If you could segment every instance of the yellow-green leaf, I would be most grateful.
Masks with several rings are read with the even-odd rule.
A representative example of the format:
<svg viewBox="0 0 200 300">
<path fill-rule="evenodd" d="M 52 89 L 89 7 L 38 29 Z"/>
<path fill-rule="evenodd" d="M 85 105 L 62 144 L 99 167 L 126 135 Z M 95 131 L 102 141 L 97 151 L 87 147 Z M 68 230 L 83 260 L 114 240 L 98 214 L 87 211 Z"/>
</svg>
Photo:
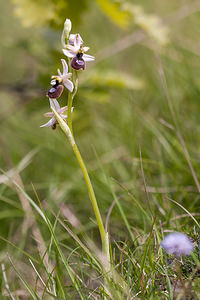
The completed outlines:
<svg viewBox="0 0 200 300">
<path fill-rule="evenodd" d="M 123 9 L 120 2 L 119 1 L 105 0 L 96 0 L 96 1 L 101 9 L 114 23 L 123 28 L 126 28 L 130 23 L 130 15 L 128 11 Z"/>
</svg>

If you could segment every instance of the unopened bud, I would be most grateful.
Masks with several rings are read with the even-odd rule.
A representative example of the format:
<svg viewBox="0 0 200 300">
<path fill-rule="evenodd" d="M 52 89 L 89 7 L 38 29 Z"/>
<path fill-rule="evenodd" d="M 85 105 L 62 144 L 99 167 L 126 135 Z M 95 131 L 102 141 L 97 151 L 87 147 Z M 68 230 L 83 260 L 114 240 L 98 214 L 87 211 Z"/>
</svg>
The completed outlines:
<svg viewBox="0 0 200 300">
<path fill-rule="evenodd" d="M 71 19 L 66 19 L 64 25 L 64 27 L 61 38 L 61 42 L 64 48 L 66 44 L 66 40 L 68 40 L 70 32 L 71 32 L 72 24 L 70 20 Z"/>
<path fill-rule="evenodd" d="M 70 19 L 66 19 L 65 23 L 64 24 L 64 30 L 68 38 L 70 31 L 71 33 L 72 24 Z"/>
</svg>

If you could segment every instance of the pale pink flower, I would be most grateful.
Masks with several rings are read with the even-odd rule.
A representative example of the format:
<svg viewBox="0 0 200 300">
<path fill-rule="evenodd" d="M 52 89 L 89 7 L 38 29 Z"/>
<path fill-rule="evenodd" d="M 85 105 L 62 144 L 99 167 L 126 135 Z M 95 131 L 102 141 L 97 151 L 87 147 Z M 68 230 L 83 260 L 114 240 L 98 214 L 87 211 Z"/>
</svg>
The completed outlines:
<svg viewBox="0 0 200 300">
<path fill-rule="evenodd" d="M 51 107 L 61 116 L 61 118 L 65 120 L 67 117 L 67 115 L 66 114 L 62 114 L 68 109 L 67 106 L 61 108 L 57 100 L 49 98 L 50 106 Z M 57 126 L 58 122 L 53 112 L 48 112 L 43 115 L 46 117 L 50 117 L 51 119 L 46 123 L 40 126 L 41 127 L 51 127 L 52 129 L 56 129 L 56 124 Z"/>
<path fill-rule="evenodd" d="M 192 252 L 194 247 L 192 243 L 186 234 L 181 233 L 177 232 L 175 232 L 166 236 L 162 242 L 161 241 L 161 245 L 169 254 L 173 254 L 177 256 L 188 255 Z"/>
<path fill-rule="evenodd" d="M 68 66 L 65 60 L 63 59 L 61 59 L 61 60 L 63 67 L 63 72 L 61 73 L 60 69 L 56 70 L 58 71 L 58 75 L 56 75 L 52 76 L 53 81 L 52 79 L 51 84 L 53 87 L 56 83 L 56 79 L 59 83 L 59 84 L 63 83 L 63 84 L 71 93 L 73 90 L 74 86 L 72 81 L 68 79 L 70 78 L 72 74 L 70 73 L 68 73 Z"/>
<path fill-rule="evenodd" d="M 89 47 L 83 47 L 82 45 L 83 41 L 80 35 L 78 34 L 74 35 L 76 36 L 73 35 L 71 41 L 72 44 L 69 44 L 65 47 L 67 47 L 67 49 L 63 49 L 63 54 L 72 59 L 71 62 L 72 69 L 73 68 L 77 70 L 82 69 L 84 70 L 85 68 L 85 62 L 90 61 L 94 61 L 95 57 L 84 53 L 87 52 L 89 49 Z"/>
</svg>

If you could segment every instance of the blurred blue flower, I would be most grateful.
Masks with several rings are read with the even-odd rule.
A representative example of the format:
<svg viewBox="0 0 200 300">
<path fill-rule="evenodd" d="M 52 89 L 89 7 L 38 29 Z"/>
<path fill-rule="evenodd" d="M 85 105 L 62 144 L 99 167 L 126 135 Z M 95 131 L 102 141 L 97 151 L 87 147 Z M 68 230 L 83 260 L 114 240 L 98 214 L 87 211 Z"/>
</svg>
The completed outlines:
<svg viewBox="0 0 200 300">
<path fill-rule="evenodd" d="M 188 255 L 192 252 L 194 247 L 192 243 L 186 234 L 175 232 L 166 236 L 162 242 L 161 241 L 161 245 L 169 254 L 173 254 L 177 256 Z"/>
</svg>

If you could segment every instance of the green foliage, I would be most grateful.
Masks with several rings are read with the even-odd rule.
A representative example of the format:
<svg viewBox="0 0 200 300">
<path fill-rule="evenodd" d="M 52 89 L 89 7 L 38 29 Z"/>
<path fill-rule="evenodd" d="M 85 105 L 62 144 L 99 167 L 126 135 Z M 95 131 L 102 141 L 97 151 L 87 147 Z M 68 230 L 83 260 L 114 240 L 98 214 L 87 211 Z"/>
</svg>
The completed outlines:
<svg viewBox="0 0 200 300">
<path fill-rule="evenodd" d="M 65 0 L 33 0 L 12 0 L 15 5 L 15 9 L 14 11 L 17 17 L 19 17 L 24 27 L 41 27 L 47 25 L 51 25 L 54 27 L 58 28 L 62 27 L 67 15 L 70 15 L 71 19 L 77 22 L 81 15 L 87 7 L 87 0 L 81 0 L 81 4 L 78 0 L 69 1 Z"/>
<path fill-rule="evenodd" d="M 56 1 L 52 0 L 12 0 L 15 5 L 14 11 L 16 16 L 20 18 L 23 26 L 28 27 L 41 27 L 46 25 L 50 25 L 59 28 L 62 26 L 66 16 L 70 15 L 71 20 L 78 22 L 78 20 L 88 6 L 88 0 L 75 0 L 71 1 L 61 0 Z M 168 41 L 168 32 L 167 27 L 163 25 L 159 17 L 155 15 L 150 15 L 146 14 L 141 6 L 134 5 L 126 1 L 112 0 L 95 0 L 102 12 L 107 15 L 112 22 L 122 28 L 127 29 L 134 22 L 135 24 L 143 29 L 161 45 L 165 45 Z"/>
<path fill-rule="evenodd" d="M 199 192 L 193 176 L 200 180 L 199 164 L 200 134 L 199 78 L 200 68 L 198 43 L 200 20 L 195 2 L 187 2 L 188 6 L 176 1 L 137 1 L 128 9 L 125 2 L 120 3 L 107 1 L 101 6 L 92 1 L 47 1 L 48 10 L 44 8 L 45 1 L 15 1 L 15 8 L 21 8 L 20 19 L 32 27 L 24 28 L 12 14 L 13 8 L 9 2 L 1 1 L 0 29 L 2 46 L 0 50 L 1 84 L 0 97 L 1 101 L 0 122 L 1 127 L 0 146 L 0 166 L 2 170 L 0 177 L 0 243 L 0 299 L 22 299 L 78 299 L 108 298 L 119 299 L 199 299 L 199 261 L 200 257 L 199 248 Z M 60 67 L 61 49 L 60 38 L 61 30 L 56 32 L 53 28 L 61 28 L 66 17 L 73 19 L 74 32 L 80 32 L 86 44 L 91 47 L 90 53 L 98 59 L 79 75 L 79 89 L 73 105 L 74 132 L 77 137 L 77 143 L 86 162 L 104 221 L 107 225 L 111 239 L 110 249 L 113 271 L 112 278 L 103 273 L 99 234 L 82 175 L 69 146 L 58 127 L 56 131 L 38 128 L 44 121 L 43 113 L 47 110 L 47 99 L 44 93 L 48 90 L 51 75 Z M 181 264 L 177 265 L 177 259 L 161 249 L 160 243 L 164 235 L 172 231 L 186 232 L 196 246 L 192 256 L 184 257 Z M 172 118 L 166 96 L 170 97 L 175 116 L 184 144 L 182 143 Z M 170 43 L 155 54 L 151 46 L 156 44 L 165 45 L 170 31 Z M 59 101 L 62 106 L 66 105 L 67 92 L 65 90 Z M 162 70 L 166 76 L 167 93 L 163 85 Z M 126 13 L 129 10 L 128 25 L 126 30 Z M 170 25 L 167 18 L 173 12 Z M 141 27 L 145 30 L 146 36 L 140 31 Z M 9 182 L 6 176 L 13 177 Z"/>
<path fill-rule="evenodd" d="M 21 19 L 23 26 L 28 27 L 37 26 L 35 27 L 42 26 L 53 20 L 55 20 L 56 14 L 55 9 L 55 5 L 49 1 L 47 0 L 37 1 L 27 0 L 13 0 L 14 3 L 16 7 L 15 10 L 15 14 Z"/>
<path fill-rule="evenodd" d="M 145 13 L 143 8 L 142 7 L 137 5 L 133 5 L 129 3 L 124 3 L 124 8 L 131 14 L 133 18 L 133 22 L 138 26 L 142 28 L 147 34 L 161 45 L 166 45 L 169 41 L 168 34 L 169 36 L 169 31 L 166 25 L 162 24 L 161 20 L 157 15 L 153 14 L 149 14 Z"/>
<path fill-rule="evenodd" d="M 143 88 L 143 83 L 142 81 L 122 72 L 115 72 L 111 70 L 107 70 L 106 73 L 102 71 L 92 71 L 87 73 L 83 83 L 87 84 L 87 83 L 98 88 L 106 88 L 108 89 L 113 88 L 122 89 L 139 90 Z"/>
<path fill-rule="evenodd" d="M 123 2 L 118 0 L 95 0 L 98 4 L 101 9 L 115 24 L 123 28 L 127 28 L 130 23 L 130 15 L 128 11 L 123 9 L 122 6 Z"/>
</svg>

